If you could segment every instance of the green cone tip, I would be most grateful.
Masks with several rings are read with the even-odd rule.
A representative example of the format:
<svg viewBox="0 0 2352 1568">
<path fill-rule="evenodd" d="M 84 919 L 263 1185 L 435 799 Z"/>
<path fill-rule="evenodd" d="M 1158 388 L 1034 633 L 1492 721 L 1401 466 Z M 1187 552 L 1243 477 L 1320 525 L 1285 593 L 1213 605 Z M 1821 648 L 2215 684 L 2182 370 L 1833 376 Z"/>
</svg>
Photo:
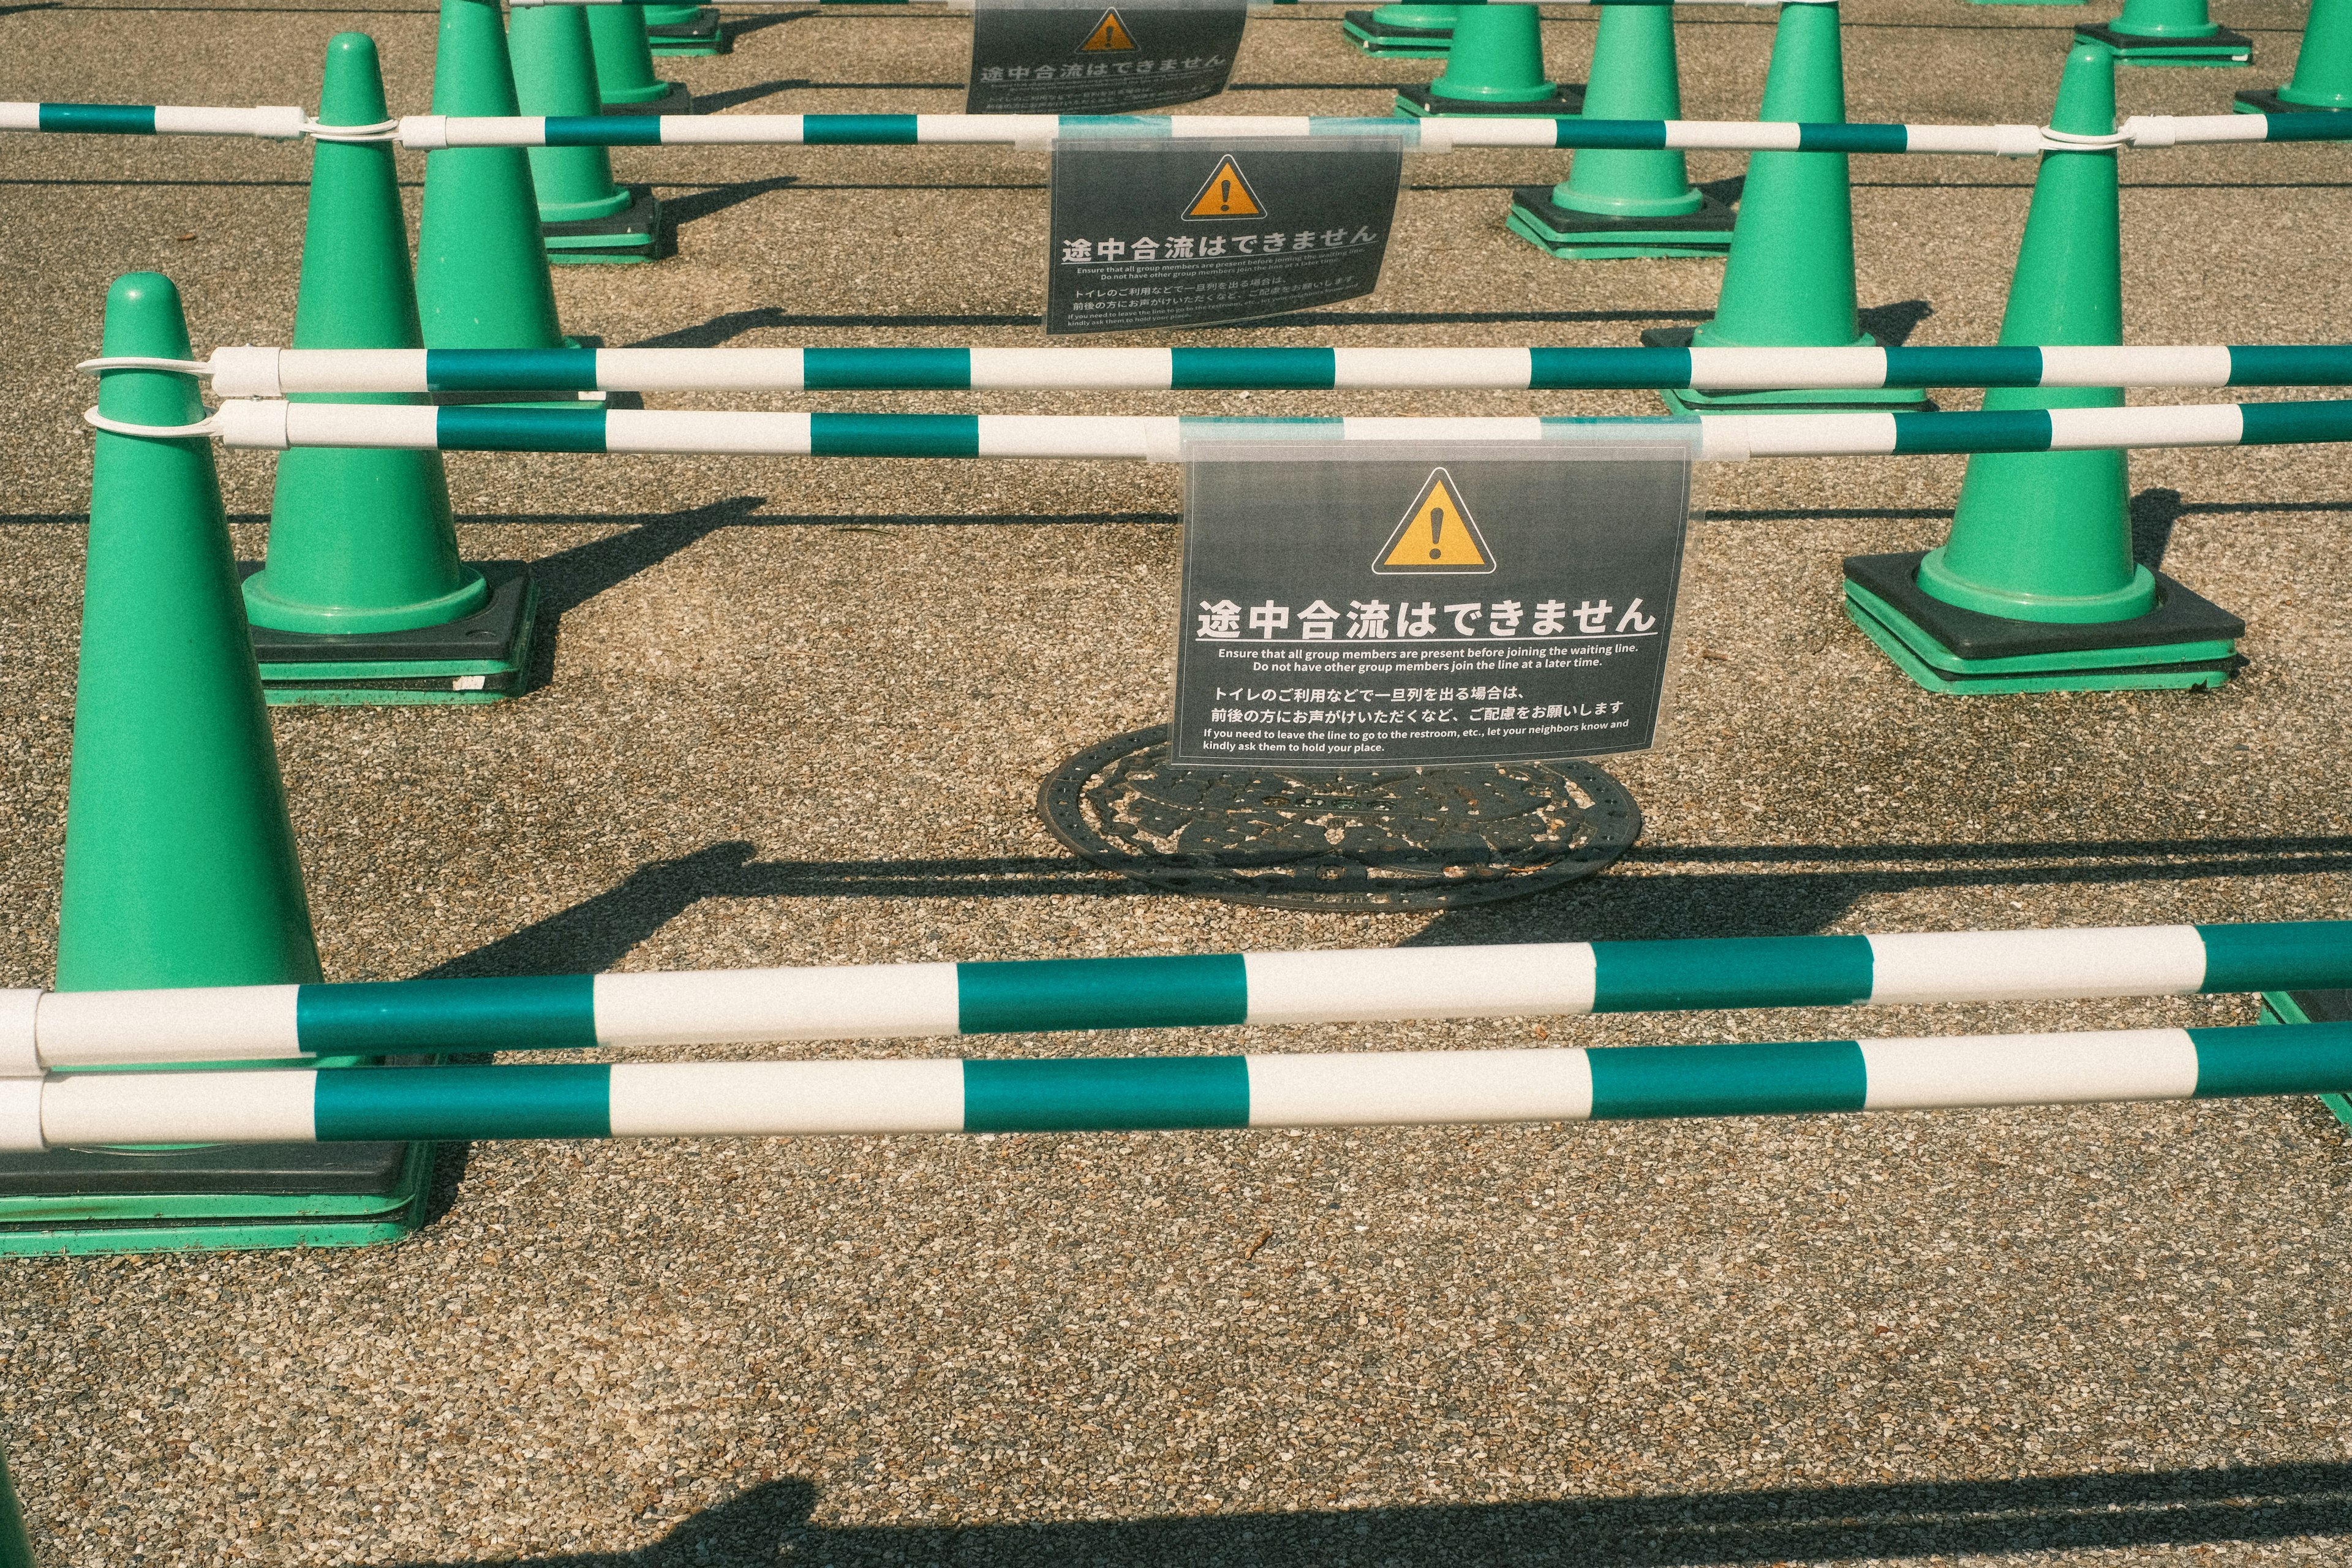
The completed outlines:
<svg viewBox="0 0 2352 1568">
<path fill-rule="evenodd" d="M 99 432 L 95 441 L 56 979 L 59 990 L 315 982 L 320 971 L 283 789 L 237 590 L 211 443 L 202 438 L 152 440 Z M 187 358 L 190 341 L 176 289 L 163 276 L 142 272 L 120 278 L 110 290 L 103 343 L 107 354 Z M 99 405 L 108 416 L 142 423 L 184 423 L 201 406 L 194 377 L 153 370 L 103 373 Z"/>
<path fill-rule="evenodd" d="M 344 31 L 329 42 L 321 90 L 320 123 L 331 125 L 366 125 L 381 123 L 391 117 L 382 82 L 377 47 L 369 34 Z"/>
<path fill-rule="evenodd" d="M 2051 121 L 2052 130 L 2067 134 L 2101 135 L 2112 133 L 2116 128 L 2115 53 L 2108 46 L 2095 41 L 2078 39 L 2068 53 Z"/>
</svg>

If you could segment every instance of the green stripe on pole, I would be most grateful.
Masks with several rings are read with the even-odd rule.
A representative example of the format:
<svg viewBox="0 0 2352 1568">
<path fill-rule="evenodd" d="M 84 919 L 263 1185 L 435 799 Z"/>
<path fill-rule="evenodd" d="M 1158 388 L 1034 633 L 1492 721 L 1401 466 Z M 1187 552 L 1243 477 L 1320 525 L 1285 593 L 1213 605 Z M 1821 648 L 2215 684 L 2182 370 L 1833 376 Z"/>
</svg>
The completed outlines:
<svg viewBox="0 0 2352 1568">
<path fill-rule="evenodd" d="M 1595 150 L 1661 150 L 1666 146 L 1665 123 L 1662 121 L 1592 120 L 1566 118 L 1556 120 L 1556 147 Z"/>
<path fill-rule="evenodd" d="M 1249 1110 L 1247 1068 L 1243 1056 L 1189 1058 L 1082 1058 L 1061 1060 L 969 1060 L 964 1063 L 965 1131 L 973 1132 L 1157 1130 L 1247 1126 Z"/>
<path fill-rule="evenodd" d="M 1964 453 L 2007 451 L 2047 451 L 2051 447 L 2053 426 L 2048 412 L 2040 408 L 2002 411 L 1973 411 L 1935 414 L 1895 414 L 1895 454 Z"/>
<path fill-rule="evenodd" d="M 2270 346 L 2231 346 L 2229 350 L 2231 370 L 2228 385 L 2281 385 L 2300 384 L 2341 385 L 2352 381 L 2352 345 Z"/>
<path fill-rule="evenodd" d="M 610 1068 L 603 1065 L 530 1065 L 525 1066 L 321 1069 L 316 1076 L 314 1104 L 315 1137 L 321 1142 L 415 1141 L 610 1137 Z"/>
<path fill-rule="evenodd" d="M 531 350 L 426 350 L 425 376 L 429 389 L 438 391 L 589 391 L 596 388 L 596 354 L 590 349 L 563 348 Z"/>
<path fill-rule="evenodd" d="M 1595 1013 L 1687 1009 L 1851 1005 L 1868 999 L 1873 986 L 1873 954 L 1865 936 L 1834 936 L 1595 942 Z"/>
<path fill-rule="evenodd" d="M 2325 1023 L 2259 1027 L 2188 1029 L 2198 1056 L 2197 1098 L 2323 1093 L 2352 1090 L 2352 1023 Z"/>
<path fill-rule="evenodd" d="M 38 126 L 41 131 L 109 134 L 155 134 L 155 107 L 148 105 L 114 104 L 44 103 L 38 106 Z"/>
<path fill-rule="evenodd" d="M 2240 405 L 2242 419 L 2242 444 L 2254 445 L 2352 440 L 2352 400 L 2324 400 L 2318 401 L 2252 403 Z"/>
<path fill-rule="evenodd" d="M 660 115 L 630 115 L 626 116 L 548 116 L 543 120 L 545 146 L 569 146 L 660 145 Z"/>
<path fill-rule="evenodd" d="M 1867 1079 L 1864 1059 L 1856 1041 L 1831 1041 L 1740 1045 L 1602 1047 L 1587 1050 L 1594 1087 L 1591 1115 L 1595 1120 L 1753 1115 L 1861 1110 L 1865 1104 Z"/>
<path fill-rule="evenodd" d="M 803 350 L 803 383 L 807 390 L 893 389 L 967 390 L 971 387 L 971 350 L 964 348 L 879 348 L 856 349 L 811 348 Z"/>
<path fill-rule="evenodd" d="M 808 145 L 863 145 L 915 144 L 918 141 L 917 116 L 909 114 L 817 114 L 803 116 L 803 142 Z"/>
<path fill-rule="evenodd" d="M 606 450 L 604 409 L 536 409 L 478 405 L 455 405 L 436 409 L 436 447 L 444 450 L 602 453 Z"/>
<path fill-rule="evenodd" d="M 1900 153 L 1907 151 L 1907 128 L 1901 124 L 1866 124 L 1809 122 L 1799 125 L 1799 151 L 1822 151 L 1855 153 Z"/>
<path fill-rule="evenodd" d="M 2206 953 L 2206 971 L 2200 992 L 2212 994 L 2284 990 L 2343 988 L 2352 974 L 2352 921 L 2197 925 Z"/>
<path fill-rule="evenodd" d="M 1538 347 L 1530 349 L 1530 388 L 1685 388 L 1691 385 L 1692 362 L 1688 349 L 1657 348 L 1614 348 L 1571 349 Z"/>
<path fill-rule="evenodd" d="M 1971 348 L 1885 348 L 1887 368 L 1884 384 L 1889 387 L 1916 387 L 1993 385 L 2030 387 L 2039 385 L 2044 366 L 2040 348 L 2007 346 Z"/>
<path fill-rule="evenodd" d="M 596 1045 L 592 977 L 584 975 L 304 984 L 297 995 L 297 1036 L 304 1052 L 323 1056 L 357 1056 L 518 1049 L 591 1048 Z"/>
<path fill-rule="evenodd" d="M 1180 347 L 1171 350 L 1171 389 L 1231 388 L 1239 389 L 1330 389 L 1336 384 L 1336 357 L 1330 348 L 1261 348 L 1248 349 Z"/>
<path fill-rule="evenodd" d="M 1247 1016 L 1247 984 L 1244 960 L 1239 953 L 1165 957 L 1088 959 L 959 963 L 957 969 L 960 1033 L 973 1034 L 1243 1024 Z"/>
<path fill-rule="evenodd" d="M 815 413 L 811 416 L 811 452 L 817 456 L 864 456 L 913 458 L 971 458 L 979 456 L 979 423 L 976 416 L 919 415 L 874 415 Z"/>
<path fill-rule="evenodd" d="M 2328 141 L 2352 140 L 2352 115 L 2336 110 L 2265 115 L 2267 142 Z"/>
</svg>

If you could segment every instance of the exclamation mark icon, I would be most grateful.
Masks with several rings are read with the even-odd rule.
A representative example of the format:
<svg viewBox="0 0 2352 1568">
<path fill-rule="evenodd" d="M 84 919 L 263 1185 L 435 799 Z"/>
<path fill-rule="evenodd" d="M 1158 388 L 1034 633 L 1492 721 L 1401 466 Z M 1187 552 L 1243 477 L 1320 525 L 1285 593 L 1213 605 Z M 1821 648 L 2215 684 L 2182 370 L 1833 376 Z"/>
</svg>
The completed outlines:
<svg viewBox="0 0 2352 1568">
<path fill-rule="evenodd" d="M 1430 513 L 1430 522 L 1432 536 L 1432 547 L 1428 554 L 1433 561 L 1442 559 L 1442 534 L 1444 513 L 1443 507 L 1432 507 Z"/>
<path fill-rule="evenodd" d="M 1230 211 L 1231 205 L 1232 183 L 1231 179 L 1223 179 L 1221 183 L 1221 190 L 1220 211 Z"/>
</svg>

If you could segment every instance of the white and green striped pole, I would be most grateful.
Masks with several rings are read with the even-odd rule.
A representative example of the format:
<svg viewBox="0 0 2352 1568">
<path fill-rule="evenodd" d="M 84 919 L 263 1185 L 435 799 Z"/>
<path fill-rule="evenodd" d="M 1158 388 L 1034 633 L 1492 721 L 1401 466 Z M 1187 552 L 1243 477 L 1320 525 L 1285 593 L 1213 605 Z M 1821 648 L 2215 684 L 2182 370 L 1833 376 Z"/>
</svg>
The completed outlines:
<svg viewBox="0 0 2352 1568">
<path fill-rule="evenodd" d="M 471 350 L 301 350 L 263 346 L 219 347 L 206 362 L 109 358 L 84 362 L 81 370 L 155 369 L 207 377 L 220 397 L 272 398 L 310 394 L 476 392 L 776 392 L 866 390 L 1474 389 L 2012 387 L 2102 386 L 2194 387 L 2352 384 L 2352 344 L 2086 347 L 1338 348 L 1318 347 L 915 347 Z"/>
<path fill-rule="evenodd" d="M 2023 157 L 2056 151 L 2230 142 L 2352 140 L 2352 129 L 2335 117 L 2306 115 L 2136 116 L 2105 139 L 2062 135 L 2036 126 L 1766 121 L 1621 121 L 1562 117 L 1432 119 L 1289 116 L 851 114 L 693 116 L 689 117 L 410 117 L 401 120 L 394 138 L 409 150 L 488 146 L 641 145 L 1006 145 L 1042 149 L 1061 139 L 1380 138 L 1402 142 L 1406 152 L 1440 153 L 1461 148 L 1766 151 L 1970 154 Z"/>
<path fill-rule="evenodd" d="M 1600 150 L 1822 151 L 1853 153 L 1938 153 L 2028 157 L 2046 152 L 2230 142 L 2352 141 L 2352 127 L 2339 115 L 2134 116 L 2109 138 L 2066 136 L 2036 126 L 1593 120 L 1580 117 L 1389 118 L 1282 116 L 814 114 L 810 115 L 410 117 L 379 126 L 320 126 L 295 108 L 215 109 L 147 105 L 0 102 L 0 131 L 117 134 L 184 134 L 394 142 L 410 150 L 484 147 L 781 145 L 784 146 L 1004 145 L 1042 150 L 1063 139 L 1375 138 L 1401 142 L 1405 151 L 1430 153 L 1473 148 Z"/>
<path fill-rule="evenodd" d="M 2312 1094 L 2352 1089 L 2352 1024 L 1746 1044 L 1466 1051 L 1091 1058 L 562 1065 L 62 1074 L 0 1081 L 0 1149 L 148 1144 L 1066 1131 L 1472 1123 L 1738 1116 Z"/>
<path fill-rule="evenodd" d="M 2312 990 L 2352 986 L 2352 921 L 1499 945 L 259 986 L 107 992 L 0 992 L 0 1077 L 79 1068 L 475 1051 L 922 1037 L 1014 1033 L 1858 1005 L 1884 1005 Z"/>
<path fill-rule="evenodd" d="M 1672 447 L 1705 462 L 1769 458 L 2252 446 L 2352 440 L 2352 400 L 2043 410 L 1601 418 L 1536 416 L 1283 418 L 846 414 L 541 408 L 499 405 L 432 406 L 302 403 L 254 399 L 224 402 L 207 420 L 175 427 L 132 425 L 87 410 L 85 422 L 116 435 L 168 439 L 215 435 L 229 447 L 275 450 L 315 447 L 486 451 L 815 457 L 1179 460 L 1188 441 L 1247 439 L 1361 442 L 1547 442 Z"/>
</svg>

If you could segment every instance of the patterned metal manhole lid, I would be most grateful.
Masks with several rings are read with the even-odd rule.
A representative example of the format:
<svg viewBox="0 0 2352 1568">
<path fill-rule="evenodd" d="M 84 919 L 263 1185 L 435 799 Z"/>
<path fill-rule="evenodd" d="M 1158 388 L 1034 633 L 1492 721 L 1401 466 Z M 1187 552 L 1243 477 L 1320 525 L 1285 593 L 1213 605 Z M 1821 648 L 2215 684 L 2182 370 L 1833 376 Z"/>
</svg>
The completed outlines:
<svg viewBox="0 0 2352 1568">
<path fill-rule="evenodd" d="M 1097 865 L 1156 888 L 1242 903 L 1313 910 L 1373 911 L 1458 907 L 1525 896 L 1600 872 L 1632 847 L 1642 828 L 1641 810 L 1624 788 L 1597 766 L 1576 761 L 1327 773 L 1309 778 L 1268 770 L 1176 767 L 1167 762 L 1169 730 L 1163 725 L 1111 738 L 1072 757 L 1040 786 L 1038 814 L 1057 838 Z"/>
</svg>

